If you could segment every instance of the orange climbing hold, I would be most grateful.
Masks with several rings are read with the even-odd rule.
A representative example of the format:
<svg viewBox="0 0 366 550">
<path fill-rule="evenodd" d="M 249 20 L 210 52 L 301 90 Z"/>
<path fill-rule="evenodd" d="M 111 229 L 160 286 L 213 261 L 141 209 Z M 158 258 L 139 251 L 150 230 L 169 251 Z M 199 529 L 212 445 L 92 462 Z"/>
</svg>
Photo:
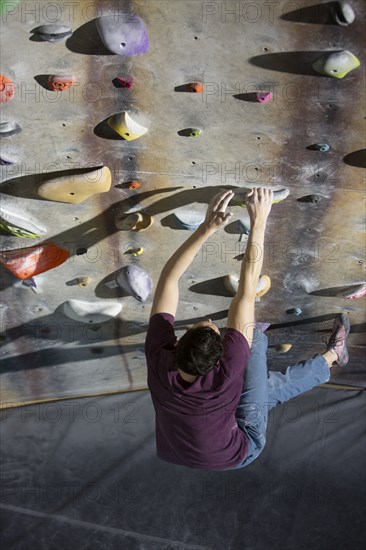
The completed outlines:
<svg viewBox="0 0 366 550">
<path fill-rule="evenodd" d="M 3 75 L 0 74 L 0 103 L 5 103 L 9 101 L 14 98 L 15 90 L 14 83 L 9 79 Z"/>
<path fill-rule="evenodd" d="M 128 186 L 129 189 L 134 190 L 139 188 L 140 186 L 141 188 L 141 183 L 136 180 L 131 180 Z"/>
<path fill-rule="evenodd" d="M 187 88 L 189 92 L 198 93 L 202 93 L 203 91 L 203 87 L 202 83 L 198 82 L 192 82 L 194 83 L 189 83 L 187 86 Z"/>
<path fill-rule="evenodd" d="M 0 261 L 8 270 L 12 272 L 14 276 L 22 280 L 30 279 L 32 277 L 59 266 L 67 260 L 69 256 L 69 252 L 54 243 L 47 243 L 47 244 L 7 251 L 0 251 Z"/>
</svg>

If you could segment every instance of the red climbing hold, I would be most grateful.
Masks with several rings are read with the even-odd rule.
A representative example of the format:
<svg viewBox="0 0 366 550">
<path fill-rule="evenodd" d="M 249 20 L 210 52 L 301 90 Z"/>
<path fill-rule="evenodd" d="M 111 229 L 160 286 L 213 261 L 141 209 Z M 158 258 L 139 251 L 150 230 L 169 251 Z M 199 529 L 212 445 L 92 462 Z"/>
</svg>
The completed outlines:
<svg viewBox="0 0 366 550">
<path fill-rule="evenodd" d="M 56 267 L 62 264 L 68 259 L 69 255 L 68 251 L 59 247 L 54 243 L 48 243 L 46 244 L 6 251 L 0 251 L 0 262 L 19 279 L 25 280 Z"/>
<path fill-rule="evenodd" d="M 125 88 L 130 89 L 134 86 L 134 79 L 132 76 L 128 75 L 124 75 L 122 76 L 117 76 L 115 80 L 117 84 L 121 87 Z"/>
</svg>

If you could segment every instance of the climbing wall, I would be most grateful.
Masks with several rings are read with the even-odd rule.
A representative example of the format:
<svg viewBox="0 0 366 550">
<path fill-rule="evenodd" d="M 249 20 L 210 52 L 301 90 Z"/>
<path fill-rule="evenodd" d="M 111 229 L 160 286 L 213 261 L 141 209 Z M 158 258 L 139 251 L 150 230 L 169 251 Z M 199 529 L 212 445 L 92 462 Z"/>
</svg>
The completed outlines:
<svg viewBox="0 0 366 550">
<path fill-rule="evenodd" d="M 273 205 L 266 237 L 263 272 L 271 278 L 271 289 L 257 304 L 257 320 L 269 322 L 269 367 L 278 369 L 322 350 L 322 338 L 329 336 L 335 313 L 348 311 L 352 325 L 349 368 L 333 370 L 332 383 L 360 386 L 364 352 L 365 298 L 350 299 L 365 281 L 364 192 L 365 188 L 364 99 L 364 26 L 366 6 L 362 0 L 351 0 L 356 19 L 347 25 L 337 23 L 330 9 L 336 3 L 288 2 L 111 1 L 54 2 L 2 2 L 2 38 L 1 73 L 13 83 L 14 97 L 1 104 L 1 186 L 2 229 L 1 238 L 1 325 L 1 394 L 3 406 L 147 388 L 144 342 L 154 290 L 164 263 L 192 231 L 177 221 L 191 223 L 203 216 L 209 200 L 223 187 L 235 189 L 231 223 L 208 240 L 180 282 L 180 300 L 176 325 L 178 338 L 192 323 L 209 316 L 223 329 L 231 297 L 224 285 L 225 275 L 238 275 L 247 240 L 248 216 L 241 204 L 245 189 L 269 185 L 285 199 Z M 343 50 L 352 52 L 348 74 L 338 79 L 343 60 L 320 61 L 320 70 L 328 70 L 328 77 L 312 67 L 318 59 Z M 25 266 L 29 246 L 39 246 Z M 195 91 L 186 86 L 194 81 L 203 84 Z M 282 344 L 292 344 L 288 353 L 280 353 Z M 20 236 L 8 231 L 22 225 Z M 145 278 L 136 290 L 137 276 Z M 149 277 L 153 284 L 151 293 L 146 285 Z M 41 29 L 44 24 L 63 27 Z"/>
</svg>

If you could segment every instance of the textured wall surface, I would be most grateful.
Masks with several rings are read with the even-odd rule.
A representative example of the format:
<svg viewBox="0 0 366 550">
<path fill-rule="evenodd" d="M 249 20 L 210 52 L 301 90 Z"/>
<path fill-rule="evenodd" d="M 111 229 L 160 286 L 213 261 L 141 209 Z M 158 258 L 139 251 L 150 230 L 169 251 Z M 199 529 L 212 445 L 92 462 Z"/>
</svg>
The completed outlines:
<svg viewBox="0 0 366 550">
<path fill-rule="evenodd" d="M 190 234 L 174 227 L 171 215 L 182 206 L 203 213 L 212 196 L 224 185 L 239 190 L 256 186 L 289 187 L 290 196 L 273 207 L 268 225 L 263 272 L 271 277 L 273 287 L 257 306 L 257 320 L 271 322 L 269 366 L 278 369 L 322 350 L 321 337 L 328 337 L 335 313 L 348 311 L 352 325 L 350 337 L 350 365 L 343 371 L 334 369 L 332 381 L 361 386 L 365 327 L 365 299 L 348 300 L 323 291 L 365 281 L 364 192 L 364 161 L 362 156 L 364 129 L 365 58 L 362 50 L 366 6 L 362 0 L 352 0 L 357 20 L 347 28 L 328 22 L 329 3 L 156 1 L 34 2 L 3 2 L 1 72 L 16 84 L 15 98 L 1 107 L 1 122 L 18 122 L 24 131 L 1 141 L 1 153 L 17 160 L 14 165 L 1 167 L 1 204 L 15 210 L 26 208 L 48 231 L 45 237 L 29 240 L 1 233 L 2 251 L 52 241 L 71 252 L 68 262 L 35 278 L 38 292 L 25 286 L 1 265 L 1 388 L 3 406 L 52 399 L 146 388 L 146 367 L 143 347 L 153 292 L 144 305 L 122 291 L 105 286 L 123 266 L 134 263 L 146 270 L 155 285 L 165 261 Z M 238 233 L 236 220 L 247 215 L 244 209 L 233 205 L 233 221 L 208 241 L 180 282 L 180 301 L 177 317 L 178 337 L 193 322 L 209 316 L 224 329 L 230 298 L 222 285 L 225 274 L 238 274 L 246 239 Z M 56 172 L 106 165 L 112 170 L 112 189 L 78 205 L 42 200 L 36 195 L 36 187 Z M 110 54 L 100 41 L 94 18 L 111 13 L 124 22 L 127 13 L 140 15 L 149 30 L 150 50 L 141 56 L 127 57 Z M 124 307 L 115 320 L 93 327 L 70 320 L 62 314 L 62 304 L 68 299 L 118 301 Z M 341 79 L 324 77 L 314 72 L 310 65 L 325 51 L 349 49 L 360 59 L 362 66 Z M 104 121 L 114 113 L 126 110 L 150 131 L 135 142 L 124 141 L 107 129 Z M 146 212 L 155 218 L 152 227 L 141 233 L 118 231 L 113 223 L 117 216 L 136 211 Z M 74 31 L 72 37 L 57 43 L 33 40 L 31 30 L 45 23 L 69 24 Z M 75 74 L 78 83 L 63 93 L 46 91 L 45 74 Z M 116 88 L 111 81 L 119 74 L 132 74 L 137 82 L 132 90 Z M 183 93 L 174 89 L 195 80 L 203 82 L 203 94 Z M 250 100 L 256 90 L 273 90 L 273 101 L 265 105 Z M 193 126 L 204 130 L 198 139 L 183 137 L 177 132 Z M 291 342 L 289 354 L 275 354 L 274 344 Z M 307 148 L 316 143 L 328 143 L 332 148 L 327 154 Z M 317 204 L 297 200 L 311 193 L 323 196 Z M 93 278 L 89 286 L 80 289 L 75 279 L 85 276 Z M 295 307 L 303 309 L 300 317 L 289 316 L 285 310 Z M 138 190 L 128 190 L 128 181 L 138 179 L 142 185 Z M 144 254 L 133 258 L 127 251 L 140 245 Z"/>
</svg>

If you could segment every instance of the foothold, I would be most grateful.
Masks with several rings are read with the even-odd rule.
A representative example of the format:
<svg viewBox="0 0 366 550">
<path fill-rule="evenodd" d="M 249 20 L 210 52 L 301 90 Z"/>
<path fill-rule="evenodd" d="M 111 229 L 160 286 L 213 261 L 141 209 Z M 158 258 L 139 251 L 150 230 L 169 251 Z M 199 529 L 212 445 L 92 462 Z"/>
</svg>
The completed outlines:
<svg viewBox="0 0 366 550">
<path fill-rule="evenodd" d="M 76 77 L 68 75 L 66 76 L 55 75 L 51 75 L 48 80 L 48 82 L 50 90 L 55 91 L 64 91 L 70 88 L 76 81 Z"/>
<path fill-rule="evenodd" d="M 89 250 L 85 247 L 81 247 L 76 250 L 76 255 L 79 256 L 86 254 L 88 251 Z"/>
<path fill-rule="evenodd" d="M 131 190 L 135 190 L 141 187 L 141 183 L 136 180 L 131 180 L 128 186 L 129 189 Z"/>
<path fill-rule="evenodd" d="M 346 2 L 341 1 L 332 3 L 331 8 L 331 12 L 337 24 L 343 26 L 347 26 L 352 23 L 355 19 L 355 13 L 352 7 Z"/>
<path fill-rule="evenodd" d="M 176 224 L 179 229 L 194 230 L 198 228 L 202 224 L 205 219 L 205 214 L 194 212 L 191 210 L 179 210 L 173 214 L 176 222 Z"/>
<path fill-rule="evenodd" d="M 344 297 L 347 299 L 358 299 L 366 295 L 366 283 L 362 283 L 358 285 L 353 285 L 353 290 L 348 289 L 349 293 Z"/>
<path fill-rule="evenodd" d="M 250 225 L 246 222 L 242 220 L 238 220 L 238 225 L 240 229 L 240 232 L 245 235 L 249 236 L 250 232 Z"/>
<path fill-rule="evenodd" d="M 14 165 L 16 161 L 10 158 L 3 155 L 0 158 L 0 164 L 1 166 L 5 166 Z"/>
<path fill-rule="evenodd" d="M 23 280 L 21 284 L 32 289 L 32 290 L 36 290 L 37 289 L 37 285 L 33 277 L 29 278 L 31 279 Z"/>
<path fill-rule="evenodd" d="M 143 247 L 138 247 L 133 249 L 132 248 L 131 252 L 135 257 L 142 254 L 144 251 Z"/>
<path fill-rule="evenodd" d="M 145 53 L 149 47 L 149 43 L 147 31 L 144 23 L 140 17 L 127 14 L 125 18 L 122 18 L 120 13 L 117 18 L 115 14 L 100 16 L 96 21 L 96 25 L 101 39 L 105 46 L 112 52 L 118 55 L 133 56 Z"/>
<path fill-rule="evenodd" d="M 294 307 L 296 308 L 291 308 L 286 310 L 287 315 L 288 314 L 292 314 L 298 316 L 302 314 L 302 309 L 298 307 Z"/>
<path fill-rule="evenodd" d="M 314 69 L 321 74 L 331 77 L 338 78 L 342 78 L 350 72 L 360 66 L 360 62 L 356 56 L 351 52 L 347 50 L 342 50 L 336 52 L 328 53 L 317 60 L 313 65 Z"/>
<path fill-rule="evenodd" d="M 260 276 L 256 291 L 256 298 L 259 298 L 263 296 L 267 293 L 271 286 L 271 281 L 270 277 L 266 275 L 261 275 L 263 276 Z"/>
<path fill-rule="evenodd" d="M 202 83 L 198 82 L 192 82 L 187 85 L 187 89 L 189 92 L 198 93 L 202 93 L 203 91 L 203 87 Z"/>
<path fill-rule="evenodd" d="M 314 144 L 314 146 L 313 146 L 315 150 L 318 150 L 322 152 L 329 152 L 330 150 L 330 146 L 327 144 Z"/>
<path fill-rule="evenodd" d="M 36 238 L 44 235 L 48 232 L 45 228 L 41 228 L 37 226 L 25 217 L 19 215 L 19 213 L 15 214 L 4 208 L 0 208 L 0 229 L 18 237 L 31 238 Z"/>
<path fill-rule="evenodd" d="M 113 303 L 109 301 L 91 302 L 84 301 L 73 299 L 71 299 L 63 303 L 63 313 L 69 318 L 83 323 L 92 324 L 99 324 L 107 322 L 116 317 L 122 311 L 122 304 L 115 302 Z"/>
<path fill-rule="evenodd" d="M 134 297 L 140 302 L 145 302 L 152 289 L 152 281 L 145 271 L 134 265 L 123 267 L 116 277 L 116 281 L 119 286 Z"/>
<path fill-rule="evenodd" d="M 91 277 L 85 276 L 87 277 L 83 277 L 77 278 L 78 286 L 82 288 L 84 288 L 89 285 L 90 285 L 92 281 Z"/>
<path fill-rule="evenodd" d="M 270 290 L 271 282 L 270 277 L 265 275 L 260 276 L 256 291 L 256 297 L 257 299 L 261 297 L 268 292 L 269 288 Z M 239 282 L 239 278 L 233 275 L 228 275 L 224 277 L 224 284 L 229 293 L 233 296 L 235 295 L 238 289 Z"/>
<path fill-rule="evenodd" d="M 278 353 L 286 353 L 292 348 L 292 344 L 286 343 L 284 344 L 279 344 L 274 346 L 275 351 Z"/>
<path fill-rule="evenodd" d="M 72 30 L 69 26 L 63 25 L 57 25 L 51 24 L 49 25 L 42 25 L 31 31 L 38 35 L 42 40 L 47 41 L 54 42 L 62 40 L 72 35 Z"/>
<path fill-rule="evenodd" d="M 93 171 L 87 172 L 83 174 L 72 174 L 51 179 L 46 181 L 39 186 L 37 190 L 37 194 L 44 199 L 60 202 L 78 204 L 90 197 L 96 194 L 108 192 L 111 186 L 111 173 L 108 167 L 104 166 Z"/>
<path fill-rule="evenodd" d="M 121 76 L 117 76 L 114 81 L 117 86 L 129 89 L 133 88 L 134 84 L 134 79 L 132 76 L 128 75 L 125 75 Z"/>
<path fill-rule="evenodd" d="M 17 134 L 21 132 L 23 130 L 22 129 L 19 124 L 11 122 L 3 122 L 5 123 L 0 123 L 0 139 L 3 138 L 7 138 Z"/>
<path fill-rule="evenodd" d="M 9 101 L 14 98 L 15 90 L 14 83 L 9 79 L 3 75 L 0 74 L 0 103 L 5 103 Z"/>
<path fill-rule="evenodd" d="M 202 134 L 202 130 L 197 128 L 190 128 L 189 131 L 189 136 L 192 137 L 196 138 Z"/>
<path fill-rule="evenodd" d="M 7 251 L 0 251 L 0 261 L 8 270 L 12 272 L 14 276 L 22 280 L 25 280 L 54 268 L 62 264 L 68 259 L 69 255 L 68 251 L 59 247 L 54 243 L 47 243 L 47 244 Z"/>
<path fill-rule="evenodd" d="M 256 95 L 257 101 L 261 103 L 267 103 L 273 100 L 273 93 L 271 92 L 257 92 Z"/>
<path fill-rule="evenodd" d="M 131 141 L 139 138 L 145 134 L 149 130 L 136 122 L 129 116 L 128 112 L 122 112 L 114 115 L 110 117 L 107 121 L 108 125 L 114 130 L 123 138 L 128 141 Z"/>
<path fill-rule="evenodd" d="M 297 198 L 298 202 L 308 202 L 316 204 L 320 202 L 323 197 L 319 195 L 311 194 L 298 199 Z"/>
<path fill-rule="evenodd" d="M 136 232 L 143 231 L 150 227 L 153 223 L 153 218 L 149 215 L 145 213 L 141 212 L 135 212 L 122 217 L 118 217 L 115 221 L 116 228 L 120 230 L 127 231 L 134 231 Z"/>
</svg>

